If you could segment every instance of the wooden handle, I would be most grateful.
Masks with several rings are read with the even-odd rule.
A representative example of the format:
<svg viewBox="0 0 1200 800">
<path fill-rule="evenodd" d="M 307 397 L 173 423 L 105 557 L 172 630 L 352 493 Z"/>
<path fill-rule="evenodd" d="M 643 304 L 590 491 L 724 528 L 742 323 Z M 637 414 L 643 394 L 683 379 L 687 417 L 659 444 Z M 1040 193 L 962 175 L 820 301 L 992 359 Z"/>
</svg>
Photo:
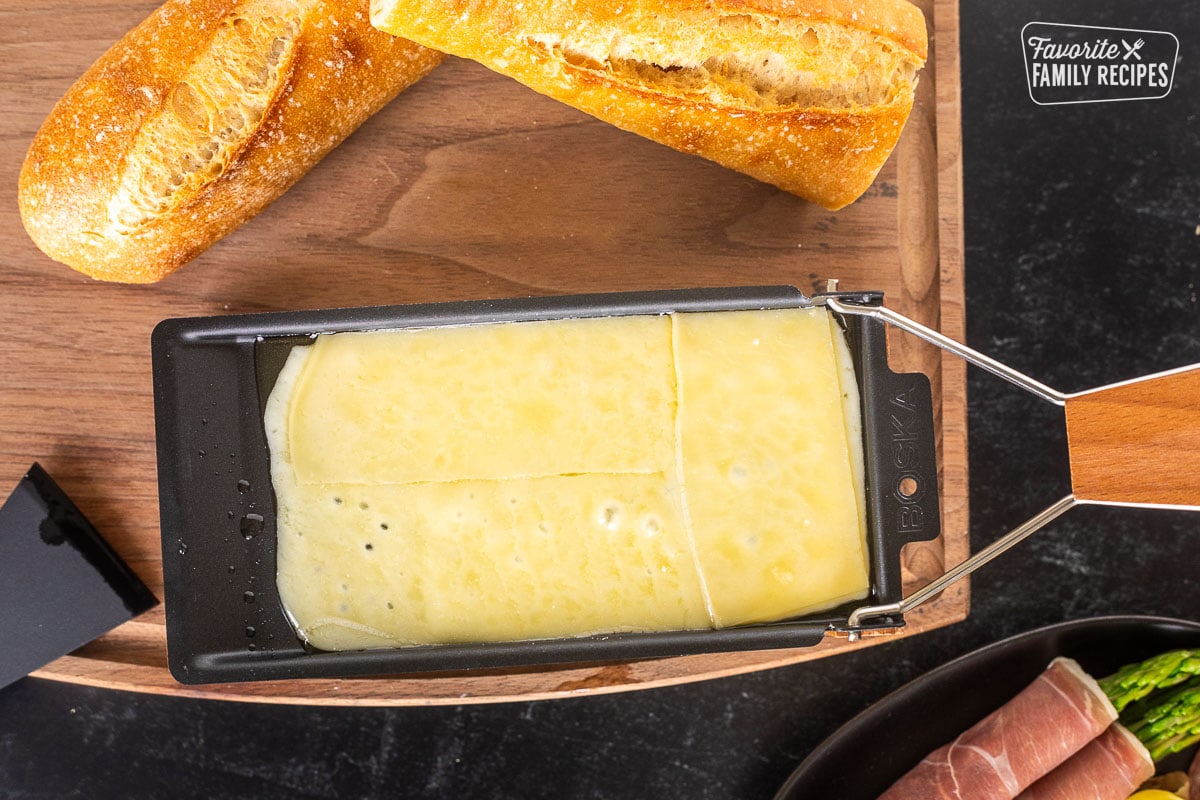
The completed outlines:
<svg viewBox="0 0 1200 800">
<path fill-rule="evenodd" d="M 1073 490 L 1078 499 L 1091 501 L 1200 507 L 1200 364 L 1072 396 L 1065 404 Z"/>
</svg>

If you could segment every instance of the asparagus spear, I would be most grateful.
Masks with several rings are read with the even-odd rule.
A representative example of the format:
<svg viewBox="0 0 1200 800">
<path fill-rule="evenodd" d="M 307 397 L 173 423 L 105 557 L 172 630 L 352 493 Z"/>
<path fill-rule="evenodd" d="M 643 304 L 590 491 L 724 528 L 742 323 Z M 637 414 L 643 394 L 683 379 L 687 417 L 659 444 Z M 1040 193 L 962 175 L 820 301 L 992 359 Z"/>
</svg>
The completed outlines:
<svg viewBox="0 0 1200 800">
<path fill-rule="evenodd" d="M 1152 692 L 1174 686 L 1200 674 L 1200 650 L 1176 650 L 1160 654 L 1144 661 L 1125 666 L 1106 678 L 1100 679 L 1099 684 L 1119 713 L 1132 703 L 1147 697 Z"/>
<path fill-rule="evenodd" d="M 1194 679 L 1166 692 L 1160 696 L 1156 694 L 1152 696 L 1153 704 L 1131 722 L 1130 729 L 1147 747 L 1155 761 L 1186 748 L 1200 741 L 1200 680 Z"/>
<path fill-rule="evenodd" d="M 1200 741 L 1200 650 L 1178 650 L 1164 653 L 1141 662 L 1129 665 L 1099 681 L 1101 688 L 1120 714 L 1120 719 L 1146 746 L 1155 762 Z"/>
</svg>

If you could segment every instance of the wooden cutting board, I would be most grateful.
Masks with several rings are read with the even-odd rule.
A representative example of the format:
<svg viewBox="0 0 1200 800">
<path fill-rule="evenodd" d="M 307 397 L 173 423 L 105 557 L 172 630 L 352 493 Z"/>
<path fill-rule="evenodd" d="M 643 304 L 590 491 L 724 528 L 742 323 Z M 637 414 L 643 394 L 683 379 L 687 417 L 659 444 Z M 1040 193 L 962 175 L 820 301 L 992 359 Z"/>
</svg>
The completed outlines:
<svg viewBox="0 0 1200 800">
<path fill-rule="evenodd" d="M 50 0 L 36 5 L 0 0 L 0 186 L 0 492 L 7 493 L 34 460 L 41 461 L 159 598 L 162 594 L 149 335 L 164 317 L 636 289 L 788 284 L 810 291 L 815 278 L 839 278 L 843 289 L 883 289 L 888 305 L 956 338 L 964 338 L 958 25 L 955 0 L 924 1 L 933 44 L 914 112 L 896 152 L 865 197 L 835 214 L 728 170 L 621 132 L 466 61 L 451 59 L 383 110 L 269 209 L 161 284 L 137 287 L 96 283 L 42 256 L 22 230 L 14 194 L 20 165 L 32 136 L 59 97 L 96 57 L 153 10 L 155 2 Z M 186 688 L 167 672 L 162 606 L 35 673 L 38 677 L 145 692 L 244 700 L 322 704 L 432 704 L 556 697 L 686 682 L 788 664 L 871 644 L 830 637 L 817 648 L 704 655 L 624 663 L 371 679 L 291 681 Z M 898 337 L 892 340 L 892 368 L 924 371 L 932 378 L 939 409 L 943 537 L 906 550 L 906 594 L 968 553 L 965 366 L 954 358 Z M 909 615 L 905 636 L 961 620 L 968 611 L 968 587 L 960 583 Z"/>
</svg>

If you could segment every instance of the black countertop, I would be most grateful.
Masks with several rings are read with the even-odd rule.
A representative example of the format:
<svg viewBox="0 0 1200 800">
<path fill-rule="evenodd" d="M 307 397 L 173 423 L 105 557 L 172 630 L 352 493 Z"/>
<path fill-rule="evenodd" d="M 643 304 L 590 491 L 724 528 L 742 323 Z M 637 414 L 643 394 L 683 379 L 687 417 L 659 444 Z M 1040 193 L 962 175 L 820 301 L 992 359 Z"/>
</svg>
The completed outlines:
<svg viewBox="0 0 1200 800">
<path fill-rule="evenodd" d="M 541 702 L 432 708 L 364 709 L 277 707 L 144 696 L 27 679 L 0 691 L 0 797 L 511 798 L 769 798 L 810 751 L 851 716 L 930 668 L 988 642 L 1054 622 L 1120 612 L 1200 618 L 1200 516 L 1184 512 L 1081 507 L 984 569 L 972 583 L 972 613 L 965 623 L 832 659 L 696 684 L 624 694 Z M 1075 391 L 1200 360 L 1200 2 L 961 1 L 968 343 L 1063 391 Z M 971 521 L 973 551 L 1069 491 L 1065 439 L 1059 410 L 972 370 L 969 385 Z M 1031 21 L 1171 32 L 1178 38 L 1179 54 L 1173 86 L 1163 99 L 1038 106 L 1027 87 L 1020 31 Z"/>
</svg>

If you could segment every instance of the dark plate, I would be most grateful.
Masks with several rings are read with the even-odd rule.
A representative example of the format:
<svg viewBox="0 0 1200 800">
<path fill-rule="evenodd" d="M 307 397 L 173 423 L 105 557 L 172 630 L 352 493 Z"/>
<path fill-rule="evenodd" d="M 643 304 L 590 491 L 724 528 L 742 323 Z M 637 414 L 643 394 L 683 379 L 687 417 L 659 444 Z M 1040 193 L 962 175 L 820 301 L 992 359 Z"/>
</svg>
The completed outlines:
<svg viewBox="0 0 1200 800">
<path fill-rule="evenodd" d="M 1200 622 L 1158 617 L 1112 616 L 1061 623 L 1009 638 L 964 655 L 915 679 L 852 719 L 809 755 L 778 792 L 775 800 L 801 800 L 825 796 L 842 800 L 874 800 L 928 753 L 951 740 L 1027 686 L 1057 655 L 1075 658 L 1093 677 L 1104 677 L 1123 665 L 1170 649 L 1200 646 Z"/>
</svg>

